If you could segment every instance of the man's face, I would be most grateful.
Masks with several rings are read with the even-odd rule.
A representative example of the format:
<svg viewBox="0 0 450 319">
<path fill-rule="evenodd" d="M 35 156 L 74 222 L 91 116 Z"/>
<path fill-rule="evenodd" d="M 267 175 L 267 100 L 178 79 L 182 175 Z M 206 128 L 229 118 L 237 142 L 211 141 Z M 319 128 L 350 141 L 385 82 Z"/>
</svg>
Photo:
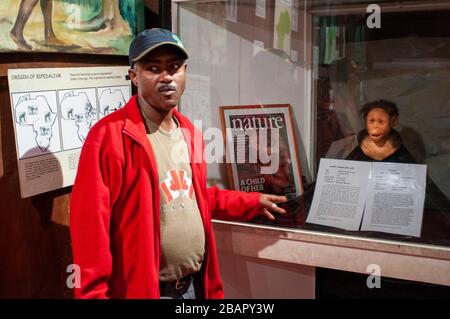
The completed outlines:
<svg viewBox="0 0 450 319">
<path fill-rule="evenodd" d="M 168 47 L 161 47 L 150 53 L 134 64 L 134 68 L 129 70 L 130 78 L 138 88 L 138 98 L 146 105 L 139 105 L 142 107 L 150 106 L 157 111 L 168 111 L 178 105 L 179 100 L 185 89 L 185 79 L 186 65 L 181 55 L 175 49 Z"/>
<path fill-rule="evenodd" d="M 396 117 L 390 118 L 389 114 L 384 110 L 380 108 L 374 108 L 368 112 L 366 119 L 366 126 L 368 133 L 369 138 L 375 142 L 380 142 L 385 141 L 392 129 L 396 123 Z"/>
</svg>

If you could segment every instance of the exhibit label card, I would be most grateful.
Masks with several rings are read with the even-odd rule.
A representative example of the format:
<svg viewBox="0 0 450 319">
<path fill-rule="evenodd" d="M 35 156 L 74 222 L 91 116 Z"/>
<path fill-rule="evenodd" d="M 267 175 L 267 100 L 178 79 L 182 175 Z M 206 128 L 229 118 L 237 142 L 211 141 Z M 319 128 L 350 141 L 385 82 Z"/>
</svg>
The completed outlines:
<svg viewBox="0 0 450 319">
<path fill-rule="evenodd" d="M 256 0 L 255 11 L 255 15 L 261 18 L 265 19 L 266 15 L 266 0 Z"/>
<path fill-rule="evenodd" d="M 369 190 L 361 230 L 379 231 L 383 232 L 420 237 L 423 213 L 425 195 L 426 175 L 426 165 L 390 163 L 372 163 L 372 174 L 369 186 Z"/>
<path fill-rule="evenodd" d="M 291 32 L 292 10 L 292 0 L 275 0 L 274 23 L 274 38 L 273 47 L 284 51 L 289 54 L 291 46 Z"/>
<path fill-rule="evenodd" d="M 328 159 L 321 159 L 312 205 L 306 222 L 351 230 L 359 230 L 362 219 L 361 230 L 377 231 L 396 234 L 420 237 L 425 195 L 426 181 L 426 165 L 414 164 L 369 162 Z"/>
<path fill-rule="evenodd" d="M 306 222 L 341 228 L 348 230 L 358 230 L 360 225 L 368 190 L 368 182 L 370 171 L 370 166 L 366 162 L 354 161 L 345 161 L 321 158 L 313 201 L 309 214 Z"/>
<path fill-rule="evenodd" d="M 291 110 L 291 106 L 287 104 L 272 105 L 256 105 L 224 106 L 220 107 L 223 134 L 226 138 L 226 152 L 227 166 L 232 189 L 249 192 L 259 192 L 285 196 L 289 199 L 293 199 L 303 193 L 300 164 Z"/>
<path fill-rule="evenodd" d="M 131 82 L 125 78 L 128 73 L 128 66 L 121 66 L 115 67 L 72 68 L 18 69 L 8 70 L 8 79 L 15 135 L 21 194 L 22 198 L 73 185 L 78 165 L 81 148 L 91 127 L 103 117 L 124 106 L 131 96 Z"/>
</svg>

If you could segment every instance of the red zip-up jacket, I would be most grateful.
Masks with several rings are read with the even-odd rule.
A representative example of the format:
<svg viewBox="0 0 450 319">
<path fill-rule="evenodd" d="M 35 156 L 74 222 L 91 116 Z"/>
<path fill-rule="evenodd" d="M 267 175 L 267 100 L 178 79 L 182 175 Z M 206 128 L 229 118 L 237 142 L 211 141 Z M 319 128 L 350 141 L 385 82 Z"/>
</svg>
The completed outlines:
<svg viewBox="0 0 450 319">
<path fill-rule="evenodd" d="M 159 298 L 160 232 L 160 196 L 156 163 L 153 151 L 147 137 L 144 122 L 138 107 L 136 96 L 133 96 L 126 106 L 99 121 L 90 131 L 82 149 L 76 178 L 70 200 L 70 230 L 74 263 L 80 267 L 81 281 L 80 287 L 75 289 L 75 298 Z M 211 222 L 212 212 L 215 218 L 249 220 L 259 213 L 259 193 L 245 193 L 237 191 L 220 190 L 216 187 L 206 188 L 206 164 L 203 158 L 203 140 L 200 132 L 196 130 L 188 119 L 175 110 L 174 115 L 180 124 L 190 152 L 193 183 L 205 231 L 205 254 L 201 272 L 205 298 L 223 298 L 223 287 L 219 273 L 215 242 Z"/>
</svg>

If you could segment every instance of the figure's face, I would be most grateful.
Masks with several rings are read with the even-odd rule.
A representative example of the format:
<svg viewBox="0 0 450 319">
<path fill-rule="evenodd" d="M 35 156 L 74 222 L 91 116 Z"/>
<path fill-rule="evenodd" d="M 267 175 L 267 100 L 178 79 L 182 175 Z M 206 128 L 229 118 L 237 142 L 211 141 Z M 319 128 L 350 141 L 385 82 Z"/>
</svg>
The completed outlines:
<svg viewBox="0 0 450 319">
<path fill-rule="evenodd" d="M 278 160 L 277 161 L 278 166 L 275 173 L 271 174 L 264 175 L 265 178 L 273 188 L 274 192 L 279 193 L 283 192 L 286 187 L 290 185 L 291 181 L 290 174 L 291 161 L 288 148 L 283 142 L 275 148 L 274 153 L 273 154 L 271 149 L 267 150 L 268 153 L 271 153 L 272 156 L 276 156 Z"/>
<path fill-rule="evenodd" d="M 133 82 L 137 86 L 139 99 L 147 105 L 141 107 L 149 106 L 158 111 L 168 111 L 177 105 L 182 94 L 185 88 L 185 77 L 186 65 L 183 59 L 174 49 L 166 47 L 161 47 L 135 63 L 134 68 L 129 71 L 130 77 Z"/>
<path fill-rule="evenodd" d="M 289 170 L 290 168 L 291 162 L 288 151 L 286 148 L 281 148 L 280 151 L 279 168 L 277 172 L 271 176 L 272 181 L 272 185 L 273 185 L 278 188 L 277 192 L 282 192 L 285 187 L 289 186 L 290 182 Z"/>
<path fill-rule="evenodd" d="M 370 139 L 375 142 L 382 142 L 386 140 L 393 127 L 397 124 L 397 116 L 390 117 L 388 113 L 384 110 L 380 108 L 374 108 L 367 113 L 366 120 L 366 126 L 368 133 Z"/>
</svg>

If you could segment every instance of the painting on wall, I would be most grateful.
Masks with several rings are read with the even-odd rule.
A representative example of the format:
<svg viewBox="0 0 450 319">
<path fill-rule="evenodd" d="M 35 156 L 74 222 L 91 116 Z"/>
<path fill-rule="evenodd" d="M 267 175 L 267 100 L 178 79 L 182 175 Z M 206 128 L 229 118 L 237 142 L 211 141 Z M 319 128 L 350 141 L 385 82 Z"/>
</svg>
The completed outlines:
<svg viewBox="0 0 450 319">
<path fill-rule="evenodd" d="M 134 36 L 144 28 L 144 0 L 2 0 L 0 6 L 0 52 L 18 51 L 31 52 L 58 52 L 127 55 L 129 46 Z"/>
</svg>

